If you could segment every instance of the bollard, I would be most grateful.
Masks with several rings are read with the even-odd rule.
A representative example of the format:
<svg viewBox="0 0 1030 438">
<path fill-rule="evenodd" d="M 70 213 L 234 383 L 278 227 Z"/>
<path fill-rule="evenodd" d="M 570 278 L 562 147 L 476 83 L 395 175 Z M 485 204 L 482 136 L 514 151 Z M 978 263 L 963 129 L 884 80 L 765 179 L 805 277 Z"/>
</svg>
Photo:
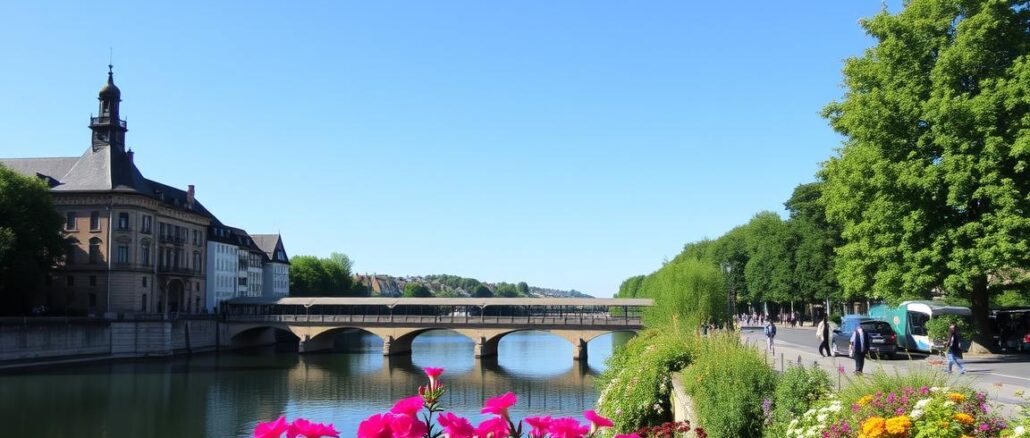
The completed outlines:
<svg viewBox="0 0 1030 438">
<path fill-rule="evenodd" d="M 784 353 L 781 353 L 781 373 L 785 371 L 784 360 Z"/>
</svg>

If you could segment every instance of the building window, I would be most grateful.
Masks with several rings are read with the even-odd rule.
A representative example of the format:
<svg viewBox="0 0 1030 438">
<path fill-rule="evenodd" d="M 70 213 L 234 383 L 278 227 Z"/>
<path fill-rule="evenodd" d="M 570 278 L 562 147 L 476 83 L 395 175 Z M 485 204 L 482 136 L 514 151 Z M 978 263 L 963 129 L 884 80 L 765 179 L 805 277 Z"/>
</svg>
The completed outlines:
<svg viewBox="0 0 1030 438">
<path fill-rule="evenodd" d="M 201 257 L 199 252 L 194 252 L 193 255 L 193 269 L 197 272 L 199 273 L 201 269 Z"/>
<path fill-rule="evenodd" d="M 72 231 L 77 230 L 77 226 L 76 222 L 77 218 L 77 214 L 74 212 L 68 212 L 66 215 L 66 219 L 65 230 Z"/>
<path fill-rule="evenodd" d="M 97 285 L 97 277 L 95 276 L 89 276 L 89 286 L 94 287 L 98 286 Z"/>
<path fill-rule="evenodd" d="M 123 264 L 127 264 L 129 261 L 129 249 L 127 245 L 119 245 L 117 248 L 117 254 L 116 252 L 117 259 L 117 263 Z"/>
<path fill-rule="evenodd" d="M 74 276 L 69 275 L 66 279 L 66 285 L 70 287 L 74 286 Z"/>
<path fill-rule="evenodd" d="M 100 213 L 96 211 L 92 211 L 90 215 L 90 231 L 96 231 L 100 230 Z"/>
<path fill-rule="evenodd" d="M 141 232 L 146 234 L 150 234 L 152 229 L 152 216 L 147 215 L 143 215 L 142 218 L 141 228 Z"/>
<path fill-rule="evenodd" d="M 147 287 L 148 285 L 148 277 L 144 276 L 143 278 L 142 276 L 142 287 Z"/>
<path fill-rule="evenodd" d="M 66 265 L 73 265 L 76 261 L 76 255 L 79 249 L 77 240 L 70 239 L 67 243 Z"/>
<path fill-rule="evenodd" d="M 149 243 L 142 243 L 140 249 L 140 263 L 144 266 L 150 266 L 150 252 Z"/>
<path fill-rule="evenodd" d="M 89 244 L 89 263 L 96 264 L 100 262 L 100 248 L 101 240 L 95 237 L 90 239 Z"/>
<path fill-rule="evenodd" d="M 165 237 L 167 233 L 167 227 L 165 223 L 160 223 L 159 226 L 159 234 L 161 237 Z"/>
<path fill-rule="evenodd" d="M 97 299 L 97 295 L 94 293 L 90 293 L 89 296 L 89 307 L 91 308 L 95 308 L 96 306 Z"/>
<path fill-rule="evenodd" d="M 118 220 L 118 230 L 129 230 L 129 213 L 121 212 L 123 213 L 119 213 Z"/>
<path fill-rule="evenodd" d="M 147 296 L 146 294 L 142 294 L 141 299 L 141 311 L 143 312 L 147 312 Z"/>
</svg>

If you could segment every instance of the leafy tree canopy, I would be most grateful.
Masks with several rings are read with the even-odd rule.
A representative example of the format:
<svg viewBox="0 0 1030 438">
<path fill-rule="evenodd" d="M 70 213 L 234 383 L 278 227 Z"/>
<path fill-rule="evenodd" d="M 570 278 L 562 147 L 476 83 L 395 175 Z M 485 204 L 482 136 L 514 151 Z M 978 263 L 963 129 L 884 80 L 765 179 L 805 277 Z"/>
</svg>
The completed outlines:
<svg viewBox="0 0 1030 438">
<path fill-rule="evenodd" d="M 861 24 L 878 42 L 863 55 L 846 61 L 844 71 L 845 96 L 823 110 L 832 127 L 846 138 L 838 155 L 825 163 L 820 175 L 825 181 L 823 193 L 828 219 L 842 227 L 843 244 L 838 250 L 837 277 L 848 296 L 866 295 L 895 302 L 908 298 L 927 297 L 934 289 L 970 297 L 977 329 L 987 332 L 989 295 L 1003 289 L 1002 278 L 1030 267 L 1030 180 L 1026 175 L 1030 146 L 1030 8 L 1025 0 L 911 0 L 896 16 L 884 11 Z"/>
<path fill-rule="evenodd" d="M 402 296 L 408 298 L 425 298 L 434 296 L 428 287 L 420 283 L 414 282 L 406 283 L 404 287 Z"/>
<path fill-rule="evenodd" d="M 61 231 L 64 219 L 55 211 L 47 186 L 37 179 L 22 176 L 0 165 L 0 315 L 24 315 L 31 311 L 33 305 L 42 303 L 38 295 L 51 268 L 60 261 L 64 253 L 64 241 Z"/>
</svg>

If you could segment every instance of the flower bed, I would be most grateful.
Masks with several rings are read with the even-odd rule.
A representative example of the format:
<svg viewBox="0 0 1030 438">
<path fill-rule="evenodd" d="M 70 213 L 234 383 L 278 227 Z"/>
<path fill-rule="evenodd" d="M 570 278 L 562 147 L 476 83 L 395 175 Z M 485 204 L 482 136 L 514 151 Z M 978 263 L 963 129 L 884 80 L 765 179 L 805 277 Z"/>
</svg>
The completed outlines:
<svg viewBox="0 0 1030 438">
<path fill-rule="evenodd" d="M 509 409 L 517 403 L 517 396 L 510 392 L 487 400 L 481 412 L 492 416 L 474 426 L 469 420 L 444 410 L 438 403 L 446 389 L 439 379 L 443 372 L 442 368 L 425 368 L 430 384 L 418 387 L 418 395 L 397 401 L 389 412 L 374 414 L 359 424 L 357 434 L 358 438 L 542 438 L 582 438 L 599 436 L 600 431 L 614 427 L 613 422 L 591 410 L 584 411 L 585 423 L 574 417 L 531 416 L 517 422 L 509 415 Z M 284 416 L 274 421 L 259 423 L 254 431 L 254 438 L 294 438 L 300 437 L 309 438 L 340 437 L 332 424 L 316 423 L 300 418 L 288 423 Z M 701 438 L 707 437 L 701 428 L 692 429 L 688 422 L 641 429 L 629 434 L 615 435 L 615 438 L 639 438 L 685 436 L 689 432 Z"/>
</svg>

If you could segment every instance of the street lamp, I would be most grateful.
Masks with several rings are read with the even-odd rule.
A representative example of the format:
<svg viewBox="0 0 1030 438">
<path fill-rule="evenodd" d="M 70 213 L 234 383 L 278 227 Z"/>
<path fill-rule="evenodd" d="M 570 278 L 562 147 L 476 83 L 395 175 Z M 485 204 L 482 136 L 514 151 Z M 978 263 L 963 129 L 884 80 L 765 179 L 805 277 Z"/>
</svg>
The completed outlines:
<svg viewBox="0 0 1030 438">
<path fill-rule="evenodd" d="M 734 316 L 736 316 L 735 309 L 735 295 L 733 289 L 733 284 L 730 276 L 732 272 L 733 266 L 730 262 L 723 262 L 722 267 L 726 274 L 728 301 L 729 320 L 728 325 L 732 328 Z"/>
</svg>

